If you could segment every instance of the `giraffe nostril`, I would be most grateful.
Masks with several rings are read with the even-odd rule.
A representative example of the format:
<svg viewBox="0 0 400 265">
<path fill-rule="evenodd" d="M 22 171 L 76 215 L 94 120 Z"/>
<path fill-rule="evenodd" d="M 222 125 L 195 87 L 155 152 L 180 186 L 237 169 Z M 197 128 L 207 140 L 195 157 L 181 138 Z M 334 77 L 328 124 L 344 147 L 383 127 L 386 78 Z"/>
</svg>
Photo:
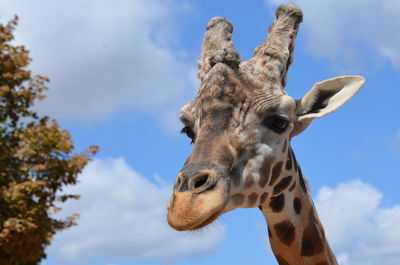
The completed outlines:
<svg viewBox="0 0 400 265">
<path fill-rule="evenodd" d="M 194 184 L 194 188 L 196 189 L 201 187 L 207 182 L 209 175 L 210 174 L 204 174 L 199 176 L 195 179 Z"/>
<path fill-rule="evenodd" d="M 176 183 L 175 182 L 175 186 L 179 191 L 185 183 L 185 178 L 183 174 L 181 173 L 179 173 Z"/>
<path fill-rule="evenodd" d="M 218 171 L 213 169 L 214 165 L 205 163 L 198 163 L 200 164 L 195 164 L 187 166 L 181 171 L 181 175 L 185 176 L 185 178 L 181 188 L 180 187 L 179 191 L 184 191 L 188 190 L 197 194 L 208 191 L 216 187 L 219 177 Z"/>
</svg>

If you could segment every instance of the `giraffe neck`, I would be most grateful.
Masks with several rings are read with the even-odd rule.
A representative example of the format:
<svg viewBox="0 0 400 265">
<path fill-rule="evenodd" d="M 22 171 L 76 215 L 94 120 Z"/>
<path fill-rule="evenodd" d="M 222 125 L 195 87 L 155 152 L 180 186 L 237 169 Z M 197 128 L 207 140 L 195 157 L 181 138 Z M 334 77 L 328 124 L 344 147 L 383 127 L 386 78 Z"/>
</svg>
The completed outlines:
<svg viewBox="0 0 400 265">
<path fill-rule="evenodd" d="M 280 194 L 273 197 L 260 208 L 267 222 L 269 238 L 272 250 L 277 260 L 280 265 L 303 265 L 307 264 L 326 265 L 337 265 L 337 262 L 326 239 L 324 230 L 317 213 L 310 194 L 308 191 L 302 175 L 301 170 L 296 161 L 292 151 L 288 149 L 288 159 L 287 163 L 291 163 L 282 177 L 292 175 L 294 180 L 292 185 Z"/>
</svg>

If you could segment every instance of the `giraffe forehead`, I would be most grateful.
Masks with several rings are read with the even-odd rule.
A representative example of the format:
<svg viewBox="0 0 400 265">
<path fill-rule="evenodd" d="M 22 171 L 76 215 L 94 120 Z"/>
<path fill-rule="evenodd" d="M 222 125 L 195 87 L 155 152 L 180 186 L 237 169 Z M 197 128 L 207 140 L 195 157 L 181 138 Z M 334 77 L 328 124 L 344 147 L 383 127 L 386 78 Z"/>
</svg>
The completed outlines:
<svg viewBox="0 0 400 265">
<path fill-rule="evenodd" d="M 180 113 L 180 117 L 181 121 L 185 124 L 190 124 L 194 125 L 196 119 L 200 118 L 205 119 L 216 117 L 225 117 L 226 119 L 230 117 L 232 112 L 237 108 L 245 101 L 246 97 L 246 92 L 235 90 L 223 89 L 216 91 L 202 91 L 190 102 L 181 108 Z"/>
<path fill-rule="evenodd" d="M 180 119 L 185 123 L 194 123 L 195 119 L 199 118 L 204 120 L 209 118 L 218 117 L 220 121 L 223 118 L 227 119 L 231 118 L 234 111 L 238 114 L 247 114 L 247 112 L 253 112 L 259 115 L 278 112 L 279 113 L 292 113 L 295 108 L 295 101 L 289 96 L 273 91 L 253 91 L 246 89 L 240 91 L 236 90 L 217 93 L 207 92 L 200 93 L 194 100 L 182 107 L 180 114 Z"/>
<path fill-rule="evenodd" d="M 185 125 L 194 126 L 201 126 L 205 124 L 211 125 L 213 126 L 206 126 L 211 129 L 217 129 L 220 131 L 226 129 L 232 122 L 232 120 L 238 120 L 246 96 L 242 93 L 231 92 L 227 93 L 223 93 L 216 95 L 212 93 L 201 93 L 192 101 L 183 107 L 180 112 L 180 119 Z"/>
<path fill-rule="evenodd" d="M 291 98 L 284 93 L 281 89 L 266 89 L 265 85 L 261 86 L 254 82 L 242 73 L 236 72 L 222 64 L 217 64 L 208 75 L 201 83 L 199 91 L 194 100 L 181 109 L 181 120 L 190 120 L 193 125 L 195 118 L 207 118 L 207 115 L 219 114 L 223 109 L 224 114 L 233 109 L 243 107 L 248 110 L 253 109 L 256 111 L 260 109 L 263 110 L 277 106 L 284 102 L 282 99 Z"/>
</svg>

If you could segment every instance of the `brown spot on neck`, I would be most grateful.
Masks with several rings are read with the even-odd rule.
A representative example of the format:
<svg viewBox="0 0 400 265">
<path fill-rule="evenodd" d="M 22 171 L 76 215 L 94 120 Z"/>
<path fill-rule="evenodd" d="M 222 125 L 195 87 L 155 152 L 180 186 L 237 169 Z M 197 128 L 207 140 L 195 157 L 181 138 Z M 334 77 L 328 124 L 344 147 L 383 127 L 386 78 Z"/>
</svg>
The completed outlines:
<svg viewBox="0 0 400 265">
<path fill-rule="evenodd" d="M 301 212 L 302 207 L 302 203 L 300 199 L 297 197 L 296 197 L 293 202 L 293 206 L 294 210 L 296 213 L 297 214 L 299 215 Z"/>
<path fill-rule="evenodd" d="M 289 189 L 290 193 L 291 192 L 295 189 L 296 185 L 296 181 L 293 181 L 293 183 Z"/>
<path fill-rule="evenodd" d="M 248 199 L 247 206 L 250 207 L 254 206 L 256 203 L 258 198 L 258 194 L 254 192 L 252 193 L 248 196 Z"/>
<path fill-rule="evenodd" d="M 299 167 L 298 166 L 299 179 L 300 185 L 304 192 L 307 193 L 307 189 L 304 178 L 302 174 L 301 168 Z"/>
<path fill-rule="evenodd" d="M 261 188 L 264 188 L 269 179 L 270 174 L 270 170 L 273 162 L 273 159 L 269 158 L 265 158 L 263 164 L 260 169 L 259 172 L 260 180 L 259 178 L 259 183 L 258 183 Z"/>
<path fill-rule="evenodd" d="M 314 212 L 314 208 L 310 209 L 309 218 L 309 223 L 305 229 L 304 229 L 301 248 L 301 256 L 311 256 L 315 255 L 324 251 L 325 247 L 323 237 L 324 236 L 319 233 L 318 227 L 319 225 L 315 217 Z"/>
<path fill-rule="evenodd" d="M 269 205 L 273 212 L 279 212 L 283 210 L 285 203 L 285 197 L 284 193 L 283 193 L 278 196 L 274 197 L 271 197 Z"/>
<path fill-rule="evenodd" d="M 273 191 L 273 195 L 276 195 L 280 193 L 286 189 L 290 184 L 292 180 L 292 176 L 288 176 L 284 178 L 274 187 Z"/>
<path fill-rule="evenodd" d="M 274 166 L 272 170 L 271 178 L 269 184 L 271 186 L 273 185 L 280 175 L 281 175 L 283 162 L 282 161 L 278 161 L 280 162 L 277 162 Z"/>
<path fill-rule="evenodd" d="M 267 199 L 268 198 L 268 194 L 269 193 L 265 192 L 260 196 L 260 205 L 263 205 Z"/>
<path fill-rule="evenodd" d="M 275 232 L 280 241 L 287 246 L 290 246 L 292 243 L 295 237 L 295 228 L 291 221 L 287 220 L 285 220 L 281 222 L 274 225 Z"/>
</svg>

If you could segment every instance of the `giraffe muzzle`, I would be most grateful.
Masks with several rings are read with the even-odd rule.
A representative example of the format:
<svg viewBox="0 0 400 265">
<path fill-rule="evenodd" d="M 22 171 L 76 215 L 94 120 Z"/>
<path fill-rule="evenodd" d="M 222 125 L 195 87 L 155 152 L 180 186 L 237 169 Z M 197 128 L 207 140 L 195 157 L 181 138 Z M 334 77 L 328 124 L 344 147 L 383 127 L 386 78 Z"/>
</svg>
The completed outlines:
<svg viewBox="0 0 400 265">
<path fill-rule="evenodd" d="M 168 206 L 168 222 L 175 230 L 191 230 L 203 227 L 215 220 L 222 212 L 228 200 L 228 195 L 229 187 L 227 179 L 223 177 L 222 173 L 216 165 L 211 163 L 201 162 L 186 165 L 179 174 L 176 182 L 171 200 Z"/>
</svg>

